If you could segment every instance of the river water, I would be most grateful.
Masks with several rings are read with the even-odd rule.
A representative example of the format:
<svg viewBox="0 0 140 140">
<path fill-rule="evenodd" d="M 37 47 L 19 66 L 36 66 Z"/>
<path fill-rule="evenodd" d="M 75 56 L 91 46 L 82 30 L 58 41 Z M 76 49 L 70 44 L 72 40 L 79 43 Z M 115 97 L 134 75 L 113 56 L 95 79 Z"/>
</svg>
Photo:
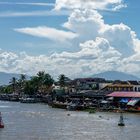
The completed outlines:
<svg viewBox="0 0 140 140">
<path fill-rule="evenodd" d="M 55 109 L 43 104 L 26 104 L 15 102 L 0 102 L 0 110 L 2 113 L 3 120 L 5 125 L 5 129 L 0 129 L 0 140 L 140 140 L 140 114 L 125 113 L 124 115 L 125 127 L 121 127 L 117 126 L 119 118 L 119 113 L 111 113 L 99 112 L 92 114 L 86 112 L 74 111 L 68 111 L 60 109 Z"/>
</svg>

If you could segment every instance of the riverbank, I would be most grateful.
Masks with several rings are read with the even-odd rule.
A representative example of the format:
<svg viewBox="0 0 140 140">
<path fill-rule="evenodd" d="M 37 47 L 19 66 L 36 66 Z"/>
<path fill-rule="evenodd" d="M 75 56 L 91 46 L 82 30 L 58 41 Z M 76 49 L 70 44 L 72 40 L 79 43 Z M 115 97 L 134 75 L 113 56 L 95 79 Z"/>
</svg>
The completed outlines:
<svg viewBox="0 0 140 140">
<path fill-rule="evenodd" d="M 53 97 L 49 95 L 47 96 L 31 96 L 23 95 L 25 96 L 20 96 L 16 94 L 0 94 L 0 100 L 4 101 L 8 101 L 24 103 L 44 103 L 48 105 L 53 108 L 57 108 L 64 109 L 71 111 L 82 111 L 91 110 L 88 112 L 92 112 L 92 113 L 97 111 L 112 112 L 123 112 L 140 113 L 140 110 L 135 109 L 132 105 L 132 108 L 131 106 L 127 107 L 126 104 L 125 107 L 123 103 L 122 106 L 120 102 L 112 101 L 114 100 L 95 98 L 87 98 L 79 96 L 77 98 L 73 95 L 74 96 L 63 96 L 56 99 L 58 100 L 51 98 Z"/>
</svg>

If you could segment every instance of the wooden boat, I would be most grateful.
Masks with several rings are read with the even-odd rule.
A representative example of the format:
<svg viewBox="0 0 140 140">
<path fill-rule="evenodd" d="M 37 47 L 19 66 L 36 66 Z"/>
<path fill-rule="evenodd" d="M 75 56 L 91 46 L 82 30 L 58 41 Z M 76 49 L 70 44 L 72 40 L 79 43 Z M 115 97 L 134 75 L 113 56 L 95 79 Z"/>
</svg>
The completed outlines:
<svg viewBox="0 0 140 140">
<path fill-rule="evenodd" d="M 57 108 L 66 109 L 67 105 L 66 103 L 55 102 L 51 104 L 52 108 Z"/>
<path fill-rule="evenodd" d="M 123 118 L 123 114 L 121 112 L 119 121 L 118 126 L 125 126 Z"/>
<path fill-rule="evenodd" d="M 1 111 L 0 113 L 0 128 L 4 128 L 4 125 L 2 120 Z"/>
</svg>

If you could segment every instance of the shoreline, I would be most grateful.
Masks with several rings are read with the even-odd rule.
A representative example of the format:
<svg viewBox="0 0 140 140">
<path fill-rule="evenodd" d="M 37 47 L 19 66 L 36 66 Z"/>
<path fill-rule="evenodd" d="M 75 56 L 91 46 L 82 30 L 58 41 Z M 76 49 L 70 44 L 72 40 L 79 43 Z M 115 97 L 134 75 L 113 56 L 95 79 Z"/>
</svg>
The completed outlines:
<svg viewBox="0 0 140 140">
<path fill-rule="evenodd" d="M 90 107 L 82 109 L 77 109 L 69 110 L 67 109 L 67 105 L 65 104 L 61 104 L 63 103 L 59 104 L 55 105 L 57 104 L 50 104 L 43 102 L 37 102 L 33 103 L 35 102 L 30 103 L 26 103 L 18 101 L 12 101 L 4 100 L 0 100 L 2 102 L 17 102 L 25 104 L 42 104 L 47 105 L 52 108 L 61 109 L 68 111 L 78 111 L 85 112 L 89 112 L 89 114 L 93 114 L 97 112 L 106 112 L 111 113 L 109 112 L 116 113 L 122 113 L 120 112 L 124 113 L 139 114 L 140 114 L 140 111 L 134 110 L 120 110 L 119 108 L 111 109 L 103 109 L 94 107 Z"/>
</svg>

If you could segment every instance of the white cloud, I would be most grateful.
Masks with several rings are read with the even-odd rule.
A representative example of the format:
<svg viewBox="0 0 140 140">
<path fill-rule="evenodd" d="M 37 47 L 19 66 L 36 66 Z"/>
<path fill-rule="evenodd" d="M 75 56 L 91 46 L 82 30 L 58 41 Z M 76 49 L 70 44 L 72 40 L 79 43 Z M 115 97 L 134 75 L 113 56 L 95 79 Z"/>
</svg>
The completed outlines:
<svg viewBox="0 0 140 140">
<path fill-rule="evenodd" d="M 39 27 L 33 27 L 35 28 L 31 27 L 33 28 L 28 27 L 24 28 L 14 29 L 16 31 L 22 33 L 28 34 L 34 36 L 48 38 L 51 40 L 58 41 L 63 41 L 61 42 L 68 40 L 70 40 L 77 37 L 78 35 L 72 32 L 68 31 L 59 30 L 54 28 L 50 28 L 46 26 L 43 27 L 43 26 Z"/>
<path fill-rule="evenodd" d="M 105 39 L 101 38 L 97 38 L 95 41 L 93 40 L 88 41 L 80 45 L 82 49 L 74 53 L 63 52 L 58 54 L 59 53 L 55 53 L 50 56 L 43 55 L 37 56 L 30 56 L 25 53 L 15 54 L 15 53 L 0 51 L 0 60 L 1 58 L 0 65 L 0 70 L 5 71 L 20 73 L 34 74 L 38 72 L 40 70 L 45 70 L 51 74 L 56 77 L 57 76 L 62 73 L 64 73 L 69 76 L 74 77 L 80 76 L 83 72 L 83 75 L 89 75 L 95 72 L 98 72 L 95 70 L 101 71 L 105 69 L 113 68 L 114 67 L 114 63 L 115 61 L 119 61 L 121 54 L 110 46 L 109 42 Z M 101 69 L 102 66 L 107 66 L 105 67 Z M 104 63 L 101 62 L 105 61 L 104 62 Z"/>
<path fill-rule="evenodd" d="M 104 22 L 101 15 L 96 11 L 94 10 L 79 10 L 77 9 L 76 11 L 75 9 L 69 17 L 67 22 L 63 24 L 63 28 L 64 27 L 75 32 L 79 32 L 78 33 L 83 40 L 84 41 L 96 38 L 98 35 L 98 33 L 100 29 L 104 24 Z"/>
<path fill-rule="evenodd" d="M 89 9 L 83 10 L 77 10 L 79 9 L 73 11 L 69 17 L 67 22 L 65 22 L 62 26 L 70 31 L 68 32 L 60 30 L 54 28 L 44 27 L 26 28 L 16 29 L 16 31 L 36 36 L 41 37 L 45 37 L 57 41 L 65 41 L 70 39 L 69 43 L 70 43 L 79 49 L 77 50 L 79 51 L 73 52 L 64 51 L 60 53 L 54 53 L 50 56 L 46 56 L 42 55 L 37 57 L 33 56 L 28 56 L 27 54 L 22 58 L 18 55 L 19 58 L 15 61 L 16 67 L 13 68 L 13 71 L 19 71 L 28 72 L 35 73 L 39 70 L 47 70 L 51 74 L 55 76 L 60 75 L 58 74 L 63 73 L 71 77 L 86 76 L 92 75 L 92 74 L 109 70 L 117 70 L 133 74 L 137 74 L 140 76 L 139 72 L 140 62 L 140 56 L 139 52 L 140 48 L 140 41 L 137 37 L 135 32 L 131 28 L 126 25 L 122 23 L 113 25 L 105 24 L 103 18 L 97 11 Z M 76 40 L 79 45 L 75 45 Z M 23 67 L 26 65 L 28 67 Z"/>
<path fill-rule="evenodd" d="M 78 50 L 72 52 L 64 51 L 60 53 L 54 53 L 49 56 L 44 55 L 36 56 L 30 56 L 25 53 L 16 54 L 8 52 L 0 52 L 0 56 L 1 61 L 0 70 L 5 70 L 9 68 L 13 72 L 25 73 L 30 74 L 34 74 L 41 70 L 45 70 L 54 76 L 56 76 L 62 73 L 72 77 L 85 76 L 94 75 L 92 74 L 110 70 L 117 70 L 134 74 L 140 75 L 140 69 L 139 71 L 140 63 L 140 41 L 135 32 L 129 27 L 123 23 L 111 25 L 105 23 L 103 18 L 101 14 L 94 9 L 100 10 L 104 10 L 108 9 L 113 10 L 118 10 L 123 7 L 126 7 L 122 0 L 66 0 L 56 0 L 56 4 L 55 9 L 60 10 L 60 11 L 64 8 L 73 9 L 73 11 L 66 22 L 61 25 L 65 28 L 70 31 L 59 30 L 54 28 L 45 27 L 30 27 L 15 29 L 15 31 L 26 34 L 34 36 L 48 38 L 51 40 L 58 42 L 58 47 L 62 42 L 66 45 L 70 44 L 74 46 Z"/>
<path fill-rule="evenodd" d="M 24 12 L 20 12 L 16 11 L 18 12 L 8 11 L 4 12 L 0 12 L 0 17 L 22 17 L 37 16 L 58 16 L 69 15 L 70 13 L 70 11 L 66 10 L 57 11 L 57 12 L 54 10 L 50 10 L 52 11 L 34 11 Z"/>
<path fill-rule="evenodd" d="M 29 3 L 23 2 L 25 3 L 21 2 L 0 2 L 0 5 L 25 5 L 38 6 L 54 6 L 54 3 Z"/>
<path fill-rule="evenodd" d="M 138 38 L 137 37 L 135 32 L 131 30 L 131 28 L 124 24 L 123 23 L 111 25 L 107 24 L 105 24 L 103 18 L 97 11 L 93 10 L 74 10 L 73 12 L 68 19 L 68 21 L 62 25 L 62 26 L 79 34 L 79 42 L 84 42 L 88 40 L 93 40 L 97 37 L 102 37 L 109 41 L 110 45 L 112 46 L 121 53 L 123 54 L 123 57 L 129 56 L 133 54 L 140 49 L 140 42 Z"/>
<path fill-rule="evenodd" d="M 126 25 L 121 23 L 122 24 L 110 25 L 104 25 L 104 27 L 100 29 L 100 35 L 107 39 L 113 47 L 114 47 L 120 52 L 123 54 L 123 57 L 132 55 L 132 53 L 133 55 L 135 50 L 134 47 L 135 49 L 134 41 L 136 38 L 135 34 L 131 29 L 131 28 Z"/>
<path fill-rule="evenodd" d="M 82 9 L 80 8 L 85 9 L 89 9 L 104 10 L 114 10 L 112 11 L 119 10 L 121 8 L 127 7 L 126 3 L 125 5 L 123 1 L 124 0 L 75 0 L 77 1 L 73 0 L 56 0 L 55 9 L 58 10 L 63 9 L 61 8 L 74 9 L 80 9 L 78 8 Z"/>
</svg>

